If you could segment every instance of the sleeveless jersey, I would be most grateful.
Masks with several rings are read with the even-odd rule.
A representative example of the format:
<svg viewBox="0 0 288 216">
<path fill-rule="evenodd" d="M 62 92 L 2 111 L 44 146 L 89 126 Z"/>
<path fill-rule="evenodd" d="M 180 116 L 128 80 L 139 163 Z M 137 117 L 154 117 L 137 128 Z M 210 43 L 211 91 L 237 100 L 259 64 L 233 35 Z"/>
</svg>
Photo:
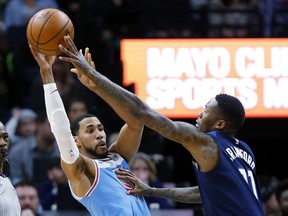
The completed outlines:
<svg viewBox="0 0 288 216">
<path fill-rule="evenodd" d="M 220 156 L 218 164 L 211 172 L 201 172 L 198 165 L 194 160 L 193 162 L 201 196 L 204 210 L 206 216 L 265 216 L 263 209 L 258 178 L 256 174 L 255 163 L 255 157 L 249 146 L 245 143 L 234 138 L 228 136 L 221 132 L 215 131 L 206 134 L 213 138 L 214 142 L 218 144 L 219 154 Z"/>
<path fill-rule="evenodd" d="M 109 153 L 108 158 L 99 160 L 94 160 L 96 171 L 95 181 L 89 190 L 84 197 L 77 197 L 70 188 L 73 197 L 85 206 L 92 216 L 111 216 L 115 215 L 120 216 L 149 216 L 150 212 L 146 203 L 142 196 L 127 195 L 126 193 L 129 188 L 133 187 L 132 183 L 122 181 L 118 179 L 114 171 L 119 168 L 130 169 L 127 163 L 119 154 L 113 153 Z"/>
<path fill-rule="evenodd" d="M 9 178 L 0 176 L 0 216 L 20 216 L 21 214 L 21 209 L 17 194 Z"/>
</svg>

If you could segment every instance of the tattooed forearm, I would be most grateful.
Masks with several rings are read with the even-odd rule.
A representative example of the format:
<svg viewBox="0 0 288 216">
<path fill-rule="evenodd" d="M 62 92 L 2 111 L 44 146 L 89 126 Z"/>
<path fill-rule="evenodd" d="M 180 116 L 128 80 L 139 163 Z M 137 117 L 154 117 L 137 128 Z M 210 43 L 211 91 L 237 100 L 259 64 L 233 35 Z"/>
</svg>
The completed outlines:
<svg viewBox="0 0 288 216">
<path fill-rule="evenodd" d="M 185 188 L 152 188 L 145 191 L 142 192 L 144 192 L 146 196 L 155 196 L 170 199 L 180 202 L 189 203 L 202 203 L 201 197 L 200 194 L 198 187 L 189 187 Z"/>
</svg>

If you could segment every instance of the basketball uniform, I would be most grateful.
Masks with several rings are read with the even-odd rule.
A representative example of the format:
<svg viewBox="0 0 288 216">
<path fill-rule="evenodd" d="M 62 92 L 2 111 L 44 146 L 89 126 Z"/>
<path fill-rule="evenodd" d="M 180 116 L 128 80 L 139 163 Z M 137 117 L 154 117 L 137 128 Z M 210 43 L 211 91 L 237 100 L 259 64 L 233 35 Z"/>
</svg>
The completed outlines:
<svg viewBox="0 0 288 216">
<path fill-rule="evenodd" d="M 21 214 L 21 209 L 17 194 L 9 178 L 1 176 L 0 177 L 0 216 L 20 216 Z"/>
<path fill-rule="evenodd" d="M 142 196 L 126 195 L 127 190 L 134 186 L 130 183 L 118 179 L 114 171 L 119 168 L 130 169 L 127 163 L 119 154 L 113 153 L 109 153 L 108 158 L 99 160 L 94 160 L 96 170 L 97 170 L 94 183 L 84 197 L 77 197 L 71 189 L 73 197 L 85 206 L 92 216 L 111 216 L 115 215 L 120 216 L 149 216 L 150 214 L 147 204 Z"/>
<path fill-rule="evenodd" d="M 255 167 L 255 157 L 249 146 L 245 143 L 218 131 L 208 132 L 207 135 L 211 136 L 218 145 L 219 153 L 219 159 L 218 164 L 211 172 L 201 172 L 198 165 L 194 160 L 193 162 L 201 196 L 203 205 L 203 209 L 206 216 L 265 216 L 263 209 L 261 198 L 260 189 Z"/>
</svg>

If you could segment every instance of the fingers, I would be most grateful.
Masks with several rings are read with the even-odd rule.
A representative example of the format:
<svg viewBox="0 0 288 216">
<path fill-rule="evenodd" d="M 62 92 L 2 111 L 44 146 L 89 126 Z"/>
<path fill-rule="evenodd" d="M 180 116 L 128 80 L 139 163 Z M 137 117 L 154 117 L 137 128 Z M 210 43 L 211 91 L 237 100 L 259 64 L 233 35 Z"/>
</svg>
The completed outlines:
<svg viewBox="0 0 288 216">
<path fill-rule="evenodd" d="M 31 45 L 30 43 L 29 46 L 31 52 L 34 57 L 36 56 L 36 49 L 35 51 Z"/>
<path fill-rule="evenodd" d="M 68 56 L 74 56 L 74 54 L 60 44 L 59 47 L 59 48 L 62 52 Z"/>
<path fill-rule="evenodd" d="M 65 36 L 64 35 L 64 39 L 66 43 L 69 47 L 69 48 L 72 52 L 77 53 L 77 51 L 78 51 L 76 46 L 75 45 L 73 41 L 69 35 Z"/>
<path fill-rule="evenodd" d="M 87 57 L 89 53 L 89 48 L 87 46 L 85 49 L 85 56 L 86 60 L 88 60 Z"/>
<path fill-rule="evenodd" d="M 64 36 L 64 39 L 67 45 L 67 48 L 61 45 L 60 43 L 59 48 L 65 55 L 70 56 L 72 58 L 77 58 L 78 53 L 79 54 L 83 55 L 82 50 L 81 48 L 79 51 L 78 51 L 73 41 L 70 37 L 71 36 Z M 68 61 L 68 58 L 65 58 L 65 59 L 61 57 L 61 60 L 66 61 Z M 73 63 L 70 61 L 69 61 L 69 62 Z"/>
<path fill-rule="evenodd" d="M 85 49 L 85 54 L 84 55 L 86 60 L 90 66 L 94 69 L 95 69 L 95 65 L 92 59 L 92 56 L 90 52 L 89 53 L 89 49 L 87 46 Z"/>
<path fill-rule="evenodd" d="M 73 64 L 74 63 L 73 59 L 61 56 L 59 56 L 59 59 L 63 61 L 69 62 Z"/>
<path fill-rule="evenodd" d="M 76 68 L 72 68 L 70 71 L 76 74 L 78 73 L 76 72 L 78 72 Z"/>
<path fill-rule="evenodd" d="M 129 170 L 123 169 L 124 168 L 120 168 L 116 170 L 115 169 L 115 173 L 120 175 L 127 176 L 134 176 L 135 174 Z"/>
<path fill-rule="evenodd" d="M 91 66 L 94 70 L 95 69 L 95 65 L 93 61 L 91 62 Z"/>
<path fill-rule="evenodd" d="M 82 74 L 77 72 L 79 71 L 75 68 L 73 68 L 69 70 L 71 71 L 71 72 L 76 74 L 78 79 L 81 80 Z"/>
</svg>

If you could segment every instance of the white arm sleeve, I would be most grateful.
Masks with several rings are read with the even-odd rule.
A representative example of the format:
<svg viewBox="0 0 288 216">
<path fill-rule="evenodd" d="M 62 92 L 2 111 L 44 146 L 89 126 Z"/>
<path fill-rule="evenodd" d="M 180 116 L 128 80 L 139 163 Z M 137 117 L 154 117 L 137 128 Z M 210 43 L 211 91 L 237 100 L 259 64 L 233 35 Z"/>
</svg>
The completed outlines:
<svg viewBox="0 0 288 216">
<path fill-rule="evenodd" d="M 70 127 L 70 123 L 68 118 L 61 98 L 58 91 L 55 83 L 43 84 L 44 89 L 44 93 L 46 108 L 47 117 L 50 123 L 51 129 L 56 139 L 59 149 L 61 155 L 61 159 L 66 163 L 71 164 L 75 162 L 79 156 L 79 151 L 77 147 L 71 132 Z"/>
</svg>

